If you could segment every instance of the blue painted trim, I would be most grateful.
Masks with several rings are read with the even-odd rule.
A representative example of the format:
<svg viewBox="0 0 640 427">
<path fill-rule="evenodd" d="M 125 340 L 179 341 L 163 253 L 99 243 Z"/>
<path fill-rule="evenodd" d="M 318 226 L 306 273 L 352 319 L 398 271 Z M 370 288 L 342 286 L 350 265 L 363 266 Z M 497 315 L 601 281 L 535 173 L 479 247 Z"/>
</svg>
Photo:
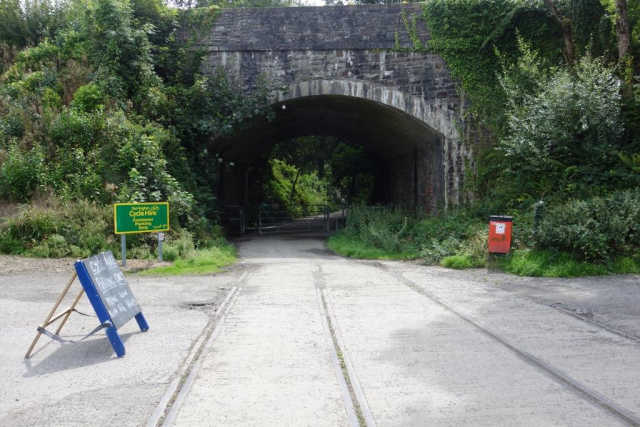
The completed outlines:
<svg viewBox="0 0 640 427">
<path fill-rule="evenodd" d="M 136 320 L 141 330 L 141 331 L 145 332 L 149 330 L 149 326 L 144 315 L 140 311 L 135 317 Z"/>
<path fill-rule="evenodd" d="M 78 277 L 95 311 L 100 323 L 109 323 L 113 325 L 112 321 L 84 265 L 81 261 L 77 261 L 74 265 L 78 275 Z M 123 343 L 119 336 L 115 327 L 112 326 L 105 329 L 106 334 L 114 350 L 118 357 L 121 357 L 125 355 L 125 348 Z"/>
</svg>

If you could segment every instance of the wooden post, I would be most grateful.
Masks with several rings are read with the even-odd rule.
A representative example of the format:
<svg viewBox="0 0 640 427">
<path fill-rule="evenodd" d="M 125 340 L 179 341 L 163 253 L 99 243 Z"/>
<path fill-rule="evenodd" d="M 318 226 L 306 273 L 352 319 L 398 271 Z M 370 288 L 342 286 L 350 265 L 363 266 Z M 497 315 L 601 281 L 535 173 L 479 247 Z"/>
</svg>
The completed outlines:
<svg viewBox="0 0 640 427">
<path fill-rule="evenodd" d="M 53 307 L 46 319 L 42 325 L 43 328 L 47 326 L 64 298 L 73 282 L 77 276 L 77 272 L 74 273 L 56 302 Z M 38 332 L 30 347 L 25 356 L 25 359 L 29 357 L 42 333 Z"/>
<path fill-rule="evenodd" d="M 80 299 L 84 293 L 84 288 L 82 288 L 80 292 L 69 309 L 67 310 L 66 314 L 57 330 L 56 329 L 55 335 L 59 335 L 63 327 L 78 303 Z"/>
</svg>

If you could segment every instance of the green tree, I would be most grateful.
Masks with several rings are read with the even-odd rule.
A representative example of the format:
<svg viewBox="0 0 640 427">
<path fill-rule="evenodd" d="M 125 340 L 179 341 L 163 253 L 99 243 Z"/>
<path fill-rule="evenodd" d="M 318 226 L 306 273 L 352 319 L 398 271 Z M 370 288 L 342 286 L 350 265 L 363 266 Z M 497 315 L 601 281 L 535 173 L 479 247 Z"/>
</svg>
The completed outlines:
<svg viewBox="0 0 640 427">
<path fill-rule="evenodd" d="M 612 68 L 605 65 L 602 60 L 584 58 L 576 64 L 575 73 L 566 68 L 558 68 L 547 73 L 532 65 L 532 52 L 525 52 L 517 78 L 512 77 L 515 73 L 508 73 L 502 80 L 509 98 L 508 123 L 507 136 L 500 141 L 500 146 L 506 157 L 504 166 L 508 168 L 509 181 L 521 194 L 533 198 L 566 194 L 577 196 L 599 194 L 622 185 L 633 185 L 628 176 L 622 175 L 618 153 L 624 148 L 622 142 L 624 123 L 620 114 L 621 107 L 620 84 Z M 525 95 L 517 87 L 524 74 L 534 81 L 533 91 Z"/>
<path fill-rule="evenodd" d="M 276 145 L 272 151 L 271 157 L 282 160 L 296 169 L 289 198 L 292 201 L 296 192 L 296 186 L 301 174 L 305 173 L 316 172 L 319 178 L 323 178 L 325 174 L 326 165 L 330 158 L 333 150 L 339 142 L 339 140 L 329 137 L 309 136 L 296 138 L 282 142 Z"/>
<path fill-rule="evenodd" d="M 150 24 L 139 25 L 133 14 L 133 8 L 128 0 L 97 0 L 90 4 L 82 20 L 84 35 L 88 43 L 88 53 L 97 69 L 95 75 L 96 82 L 110 96 L 120 100 L 133 99 L 139 101 L 145 97 L 151 87 L 157 86 L 160 82 L 154 70 L 152 54 L 152 47 L 148 37 L 154 27 Z"/>
</svg>

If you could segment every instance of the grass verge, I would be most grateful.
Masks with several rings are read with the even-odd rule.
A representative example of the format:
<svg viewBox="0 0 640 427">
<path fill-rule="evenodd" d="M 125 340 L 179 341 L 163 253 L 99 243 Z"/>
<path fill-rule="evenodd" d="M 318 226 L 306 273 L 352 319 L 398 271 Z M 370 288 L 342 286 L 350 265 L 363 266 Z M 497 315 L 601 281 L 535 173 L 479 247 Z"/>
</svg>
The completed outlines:
<svg viewBox="0 0 640 427">
<path fill-rule="evenodd" d="M 515 250 L 508 256 L 497 259 L 497 265 L 502 271 L 521 276 L 566 278 L 575 277 L 598 276 L 610 274 L 640 274 L 640 257 L 631 258 L 627 257 L 620 258 L 609 265 L 599 264 L 577 260 L 568 253 L 556 253 L 545 250 Z"/>
<path fill-rule="evenodd" d="M 513 250 L 508 256 L 492 258 L 491 264 L 504 272 L 521 276 L 538 277 L 563 278 L 595 276 L 601 276 L 611 274 L 640 274 L 640 255 L 633 257 L 623 257 L 610 264 L 601 264 L 579 260 L 567 253 L 558 253 L 546 250 L 525 250 Z M 344 234 L 336 234 L 329 239 L 328 248 L 340 255 L 354 258 L 367 259 L 401 260 L 418 258 L 417 254 L 390 251 L 377 248 Z M 487 263 L 463 253 L 442 258 L 439 264 L 444 267 L 454 269 L 464 269 L 485 267 Z"/>
<path fill-rule="evenodd" d="M 331 236 L 328 242 L 328 248 L 334 252 L 340 255 L 353 258 L 368 259 L 398 260 L 411 259 L 417 258 L 418 255 L 414 253 L 389 251 L 374 247 L 371 246 L 363 242 L 353 239 L 347 235 L 343 234 L 336 234 L 338 235 Z"/>
<path fill-rule="evenodd" d="M 209 274 L 218 272 L 223 268 L 233 264 L 237 259 L 236 248 L 230 244 L 203 249 L 195 250 L 188 255 L 181 259 L 177 259 L 171 266 L 159 267 L 143 271 L 138 274 L 142 275 L 186 275 Z"/>
<path fill-rule="evenodd" d="M 455 255 L 449 256 L 444 258 L 440 263 L 443 267 L 455 269 L 465 269 L 472 268 L 481 267 L 484 265 L 478 265 L 471 260 L 471 258 L 465 255 Z"/>
</svg>

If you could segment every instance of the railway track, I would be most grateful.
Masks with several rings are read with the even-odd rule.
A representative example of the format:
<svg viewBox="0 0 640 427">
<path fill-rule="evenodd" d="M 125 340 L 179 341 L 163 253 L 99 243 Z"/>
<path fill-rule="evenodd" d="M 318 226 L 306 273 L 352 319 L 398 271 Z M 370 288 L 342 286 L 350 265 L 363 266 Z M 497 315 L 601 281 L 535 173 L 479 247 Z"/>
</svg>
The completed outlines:
<svg viewBox="0 0 640 427">
<path fill-rule="evenodd" d="M 354 427 L 370 427 L 388 425 L 427 425 L 432 421 L 439 425 L 619 425 L 640 426 L 634 394 L 640 387 L 632 379 L 637 367 L 637 359 L 628 366 L 630 378 L 607 378 L 610 366 L 623 364 L 629 355 L 639 354 L 638 339 L 558 308 L 518 300 L 511 312 L 505 312 L 504 321 L 512 319 L 517 310 L 523 310 L 522 324 L 506 328 L 482 310 L 469 309 L 469 299 L 459 295 L 463 289 L 443 293 L 442 287 L 428 285 L 441 278 L 418 281 L 398 267 L 339 259 L 301 259 L 299 254 L 283 263 L 258 259 L 245 261 L 248 269 L 236 285 L 219 317 L 211 324 L 189 363 L 175 381 L 176 388 L 164 398 L 147 427 L 192 425 L 195 419 L 214 425 L 347 425 Z M 585 345 L 591 340 L 597 348 L 620 348 L 620 360 L 597 360 L 598 353 L 582 355 L 570 343 L 558 350 L 575 356 L 576 369 L 547 349 L 556 346 L 562 334 Z M 514 337 L 514 329 L 523 334 L 538 334 L 539 341 Z M 290 390 L 300 390 L 296 401 L 286 402 Z M 261 342 L 261 330 L 269 331 L 267 342 Z M 266 325 L 254 317 L 261 316 L 275 323 Z M 297 416 L 284 412 L 292 404 Z M 550 316 L 549 325 L 535 316 Z M 255 396 L 270 400 L 275 410 Z M 499 298 L 514 298 L 503 292 Z M 318 416 L 317 408 L 324 408 L 325 412 Z M 496 298 L 497 308 L 504 302 Z M 232 419 L 241 412 L 244 418 Z M 316 394 L 305 387 L 317 388 Z"/>
</svg>

